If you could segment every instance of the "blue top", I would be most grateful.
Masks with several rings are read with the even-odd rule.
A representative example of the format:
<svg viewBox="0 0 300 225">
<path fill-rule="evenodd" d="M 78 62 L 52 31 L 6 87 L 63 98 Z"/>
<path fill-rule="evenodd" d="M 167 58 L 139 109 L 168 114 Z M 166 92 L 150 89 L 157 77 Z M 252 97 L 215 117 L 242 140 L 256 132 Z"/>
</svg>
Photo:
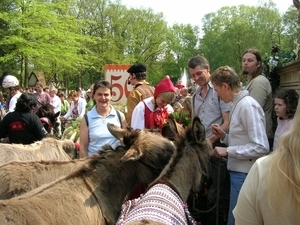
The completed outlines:
<svg viewBox="0 0 300 225">
<path fill-rule="evenodd" d="M 89 133 L 88 140 L 88 146 L 87 155 L 90 156 L 96 154 L 100 150 L 102 150 L 102 146 L 106 144 L 109 144 L 114 148 L 119 145 L 120 145 L 120 141 L 113 136 L 108 130 L 107 127 L 107 123 L 114 124 L 119 127 L 121 127 L 121 120 L 120 122 L 116 111 L 111 105 L 111 110 L 108 116 L 104 118 L 100 115 L 98 113 L 96 109 L 96 104 L 91 110 L 87 112 L 88 124 L 88 129 Z M 120 111 L 121 117 L 122 119 L 124 115 L 124 114 Z"/>
</svg>

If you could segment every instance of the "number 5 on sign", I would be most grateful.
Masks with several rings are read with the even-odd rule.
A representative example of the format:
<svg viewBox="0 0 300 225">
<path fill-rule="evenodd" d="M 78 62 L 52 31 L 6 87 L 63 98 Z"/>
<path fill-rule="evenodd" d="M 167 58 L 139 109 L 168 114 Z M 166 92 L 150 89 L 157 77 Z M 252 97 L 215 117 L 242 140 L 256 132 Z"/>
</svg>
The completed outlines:
<svg viewBox="0 0 300 225">
<path fill-rule="evenodd" d="M 131 65 L 125 64 L 127 65 L 113 64 L 106 64 L 105 67 L 105 80 L 109 81 L 111 83 L 112 87 L 112 104 L 115 103 L 121 104 L 126 103 L 127 99 L 127 97 L 132 89 L 131 85 L 128 85 L 127 83 L 129 75 L 127 71 Z"/>
</svg>

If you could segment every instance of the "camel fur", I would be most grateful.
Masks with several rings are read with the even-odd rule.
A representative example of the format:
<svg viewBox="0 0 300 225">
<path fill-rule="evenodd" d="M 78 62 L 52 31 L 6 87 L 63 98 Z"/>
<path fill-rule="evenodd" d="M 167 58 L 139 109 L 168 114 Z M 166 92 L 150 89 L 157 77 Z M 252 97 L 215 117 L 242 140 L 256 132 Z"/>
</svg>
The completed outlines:
<svg viewBox="0 0 300 225">
<path fill-rule="evenodd" d="M 74 151 L 75 147 L 74 143 L 68 140 L 67 141 L 63 140 L 57 140 L 53 138 L 45 138 L 40 141 L 38 141 L 32 144 L 27 145 L 19 144 L 12 144 L 0 143 L 0 165 L 4 164 L 11 161 L 29 161 L 36 160 L 34 161 L 43 160 L 58 160 L 62 161 L 71 160 L 70 156 L 72 151 Z"/>
<path fill-rule="evenodd" d="M 192 127 L 187 128 L 185 135 L 177 135 L 174 142 L 176 149 L 168 164 L 161 173 L 156 180 L 149 185 L 145 194 L 130 210 L 126 209 L 123 212 L 122 221 L 117 224 L 136 225 L 149 224 L 153 225 L 160 224 L 170 224 L 166 221 L 170 221 L 175 217 L 179 218 L 177 214 L 173 214 L 169 212 L 164 214 L 168 208 L 172 207 L 173 202 L 168 202 L 168 198 L 164 197 L 159 198 L 157 195 L 151 196 L 147 195 L 149 192 L 153 194 L 153 189 L 160 185 L 169 187 L 181 201 L 183 205 L 187 200 L 189 195 L 193 193 L 198 193 L 201 186 L 202 176 L 207 174 L 209 158 L 212 154 L 212 148 L 211 144 L 205 135 L 205 129 L 198 117 L 195 117 L 193 121 Z M 162 205 L 166 206 L 164 210 L 162 206 L 159 210 L 161 210 L 159 215 L 165 215 L 164 219 L 157 219 L 157 213 L 154 217 L 152 212 L 156 213 L 153 204 L 149 205 L 149 199 L 156 199 L 152 202 L 163 201 Z M 177 128 L 174 120 L 170 119 L 169 122 L 172 129 Z M 180 217 L 186 219 L 184 212 Z M 182 223 L 176 223 L 179 224 L 187 224 L 187 222 Z"/>
<path fill-rule="evenodd" d="M 82 160 L 59 161 L 35 161 L 21 162 L 17 161 L 9 162 L 1 166 L 0 167 L 0 200 L 9 199 L 13 197 L 21 195 L 34 189 L 41 186 L 41 185 L 50 183 L 63 177 L 78 169 L 88 162 L 88 159 L 80 159 Z"/>
<path fill-rule="evenodd" d="M 51 103 L 48 103 L 44 104 L 40 103 L 41 105 L 41 106 L 37 112 L 36 113 L 36 114 L 40 119 L 44 117 L 48 119 L 50 123 L 50 125 L 47 121 L 47 123 L 42 120 L 41 121 L 44 127 L 48 133 L 48 136 L 58 137 L 60 129 L 59 130 L 60 123 L 59 118 L 60 112 L 56 112 L 55 114 L 54 107 Z"/>
<path fill-rule="evenodd" d="M 159 174 L 168 162 L 175 149 L 174 145 L 168 140 L 160 136 L 142 131 L 135 131 L 129 132 L 111 125 L 107 125 L 112 132 L 123 132 L 123 135 L 113 134 L 122 138 L 123 142 L 129 144 L 118 146 L 115 150 L 110 146 L 103 146 L 103 151 L 100 151 L 98 155 L 91 156 L 87 158 L 87 162 L 77 170 L 66 176 L 49 184 L 44 185 L 20 196 L 5 200 L 0 200 L 0 224 L 66 224 L 64 225 L 73 224 L 93 224 L 108 225 L 116 223 L 124 199 L 129 192 L 140 182 L 149 183 L 153 181 Z M 137 149 L 134 147 L 141 146 Z M 141 147 L 145 144 L 144 148 Z"/>
</svg>

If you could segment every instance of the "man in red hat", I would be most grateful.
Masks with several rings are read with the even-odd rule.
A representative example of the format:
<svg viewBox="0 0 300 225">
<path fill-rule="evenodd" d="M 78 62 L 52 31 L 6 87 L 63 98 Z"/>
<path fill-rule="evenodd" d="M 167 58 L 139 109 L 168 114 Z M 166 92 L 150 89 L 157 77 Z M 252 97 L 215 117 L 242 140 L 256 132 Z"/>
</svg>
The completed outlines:
<svg viewBox="0 0 300 225">
<path fill-rule="evenodd" d="M 130 74 L 127 82 L 131 82 L 129 83 L 134 86 L 134 88 L 130 93 L 127 99 L 127 120 L 128 126 L 131 126 L 132 114 L 133 111 L 137 104 L 143 100 L 152 96 L 153 96 L 154 91 L 154 87 L 149 84 L 146 80 L 146 65 L 145 65 L 141 63 L 135 63 L 126 71 Z"/>
</svg>

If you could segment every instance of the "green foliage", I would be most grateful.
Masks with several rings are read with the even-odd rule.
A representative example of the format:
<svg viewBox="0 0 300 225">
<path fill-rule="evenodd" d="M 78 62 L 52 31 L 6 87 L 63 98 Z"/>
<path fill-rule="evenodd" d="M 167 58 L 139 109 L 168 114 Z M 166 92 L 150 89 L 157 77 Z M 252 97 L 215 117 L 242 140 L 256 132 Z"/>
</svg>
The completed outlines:
<svg viewBox="0 0 300 225">
<path fill-rule="evenodd" d="M 293 6 L 292 6 L 283 14 L 282 19 L 282 30 L 283 38 L 279 41 L 281 41 L 280 44 L 283 48 L 284 49 L 290 49 L 288 50 L 294 49 L 295 45 L 295 40 L 298 38 L 299 30 L 297 22 L 297 13 L 298 15 L 297 9 Z"/>
<path fill-rule="evenodd" d="M 186 25 L 182 24 L 174 24 L 169 30 L 167 41 L 167 46 L 166 50 L 164 54 L 164 59 L 162 65 L 162 70 L 164 75 L 168 74 L 174 83 L 176 83 L 177 79 L 181 77 L 184 72 L 184 70 L 187 66 L 188 60 L 193 56 L 199 53 L 200 36 L 200 32 L 198 26 L 193 26 L 189 24 Z"/>
<path fill-rule="evenodd" d="M 65 13 L 69 11 L 70 0 L 56 3 L 46 3 L 35 0 L 29 2 L 25 1 L 16 1 L 13 8 L 8 12 L 0 12 L 0 17 L 5 23 L 9 24 L 6 35 L 0 37 L 0 49 L 10 48 L 0 59 L 0 63 L 6 63 L 12 61 L 16 61 L 19 66 L 22 80 L 26 82 L 21 85 L 27 86 L 28 73 L 33 71 L 51 72 L 50 75 L 54 71 L 59 73 L 63 69 L 76 67 L 77 68 L 87 67 L 90 65 L 86 56 L 90 51 L 83 44 L 91 41 L 90 37 L 81 35 L 78 25 L 80 22 L 83 27 L 83 22 Z"/>
<path fill-rule="evenodd" d="M 72 129 L 77 129 L 75 128 L 79 129 L 81 121 L 82 121 L 82 118 L 80 117 L 78 118 L 77 119 L 72 121 L 71 124 L 71 126 L 74 128 Z"/>
<path fill-rule="evenodd" d="M 184 126 L 185 127 L 189 126 L 190 124 L 191 126 L 191 122 L 192 122 L 190 117 L 188 117 L 190 116 L 186 114 L 179 111 L 176 111 L 171 114 L 173 114 L 176 121 L 178 123 Z"/>
<path fill-rule="evenodd" d="M 278 73 L 278 71 L 281 67 L 290 62 L 294 61 L 296 57 L 296 55 L 294 51 L 282 51 L 280 48 L 282 47 L 278 44 L 275 44 L 272 48 L 271 54 L 263 59 L 264 68 L 264 72 L 269 80 L 270 80 L 272 88 L 272 92 L 275 93 L 280 87 L 280 77 Z"/>
<path fill-rule="evenodd" d="M 201 40 L 201 53 L 210 61 L 211 71 L 213 71 L 221 66 L 227 65 L 233 67 L 238 73 L 241 67 L 241 58 L 244 51 L 249 48 L 254 47 L 258 48 L 262 53 L 269 49 L 274 41 L 281 38 L 277 35 L 280 28 L 280 16 L 277 9 L 273 7 L 257 7 L 241 5 L 239 6 L 227 7 L 223 7 L 215 13 L 211 13 L 204 16 L 203 21 L 203 27 L 204 35 Z"/>
<path fill-rule="evenodd" d="M 53 1 L 39 0 L 26 1 L 22 0 L 2 0 L 0 7 L 0 72 L 9 71 L 21 78 L 21 85 L 26 86 L 27 78 L 32 71 L 44 72 L 50 76 L 56 72 L 59 76 L 59 80 L 64 82 L 67 88 L 76 89 L 80 86 L 86 88 L 100 79 L 104 79 L 105 73 L 104 68 L 105 64 L 130 64 L 136 62 L 142 62 L 147 64 L 148 81 L 155 86 L 165 75 L 169 75 L 174 83 L 182 75 L 188 61 L 192 56 L 200 54 L 205 56 L 211 64 L 211 72 L 220 66 L 227 65 L 232 66 L 238 72 L 241 66 L 241 58 L 244 51 L 251 47 L 257 47 L 264 56 L 268 55 L 273 43 L 280 43 L 282 50 L 290 50 L 293 46 L 298 33 L 296 24 L 297 12 L 292 6 L 285 14 L 281 15 L 273 2 L 269 1 L 256 7 L 251 7 L 243 5 L 222 8 L 215 12 L 204 15 L 202 32 L 199 27 L 188 24 L 175 24 L 169 28 L 162 13 L 156 13 L 150 8 L 127 8 L 118 0 L 114 1 L 106 0 L 57 0 Z"/>
</svg>

